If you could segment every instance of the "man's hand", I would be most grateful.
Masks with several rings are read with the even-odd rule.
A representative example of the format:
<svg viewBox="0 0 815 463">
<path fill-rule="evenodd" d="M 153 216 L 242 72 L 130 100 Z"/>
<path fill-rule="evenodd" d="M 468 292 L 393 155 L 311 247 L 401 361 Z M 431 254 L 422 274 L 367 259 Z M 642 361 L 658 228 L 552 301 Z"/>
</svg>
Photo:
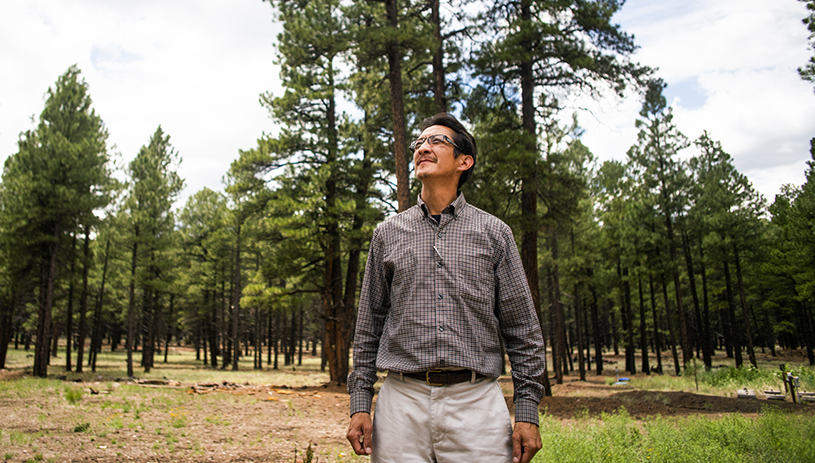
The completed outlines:
<svg viewBox="0 0 815 463">
<path fill-rule="evenodd" d="M 515 425 L 512 439 L 513 441 L 513 462 L 518 463 L 529 463 L 537 452 L 541 449 L 542 445 L 539 429 L 536 425 L 524 422 L 516 422 Z"/>
<path fill-rule="evenodd" d="M 372 452 L 372 420 L 369 413 L 360 412 L 354 414 L 351 418 L 351 420 L 347 434 L 347 437 L 357 455 L 370 455 Z M 538 435 L 538 448 L 540 448 L 540 439 Z"/>
</svg>

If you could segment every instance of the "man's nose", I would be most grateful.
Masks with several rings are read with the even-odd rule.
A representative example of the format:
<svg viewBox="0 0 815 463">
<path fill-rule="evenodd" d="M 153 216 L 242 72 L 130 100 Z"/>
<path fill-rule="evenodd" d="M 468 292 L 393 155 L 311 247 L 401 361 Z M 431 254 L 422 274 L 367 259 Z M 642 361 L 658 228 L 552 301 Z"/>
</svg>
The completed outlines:
<svg viewBox="0 0 815 463">
<path fill-rule="evenodd" d="M 422 153 L 431 151 L 430 150 L 430 144 L 428 140 L 423 140 L 420 145 L 419 145 L 415 148 L 415 152 L 418 153 Z"/>
</svg>

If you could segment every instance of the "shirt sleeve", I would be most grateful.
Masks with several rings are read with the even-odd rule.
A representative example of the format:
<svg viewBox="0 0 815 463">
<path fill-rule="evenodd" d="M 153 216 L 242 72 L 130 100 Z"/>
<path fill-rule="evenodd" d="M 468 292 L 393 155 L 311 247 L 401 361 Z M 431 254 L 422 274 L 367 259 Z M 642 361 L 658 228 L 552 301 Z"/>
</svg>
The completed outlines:
<svg viewBox="0 0 815 463">
<path fill-rule="evenodd" d="M 543 394 L 542 380 L 545 369 L 545 351 L 540 324 L 528 285 L 515 240 L 509 227 L 505 227 L 502 234 L 501 251 L 496 267 L 496 311 L 500 322 L 501 332 L 510 361 L 514 388 L 515 422 L 526 422 L 539 425 L 538 406 Z"/>
<path fill-rule="evenodd" d="M 370 413 L 375 384 L 377 380 L 376 360 L 381 336 L 389 306 L 389 284 L 383 259 L 384 251 L 384 241 L 381 236 L 380 228 L 376 228 L 372 237 L 361 291 L 353 350 L 353 369 L 349 375 L 347 384 L 350 397 L 350 415 L 360 412 Z"/>
</svg>

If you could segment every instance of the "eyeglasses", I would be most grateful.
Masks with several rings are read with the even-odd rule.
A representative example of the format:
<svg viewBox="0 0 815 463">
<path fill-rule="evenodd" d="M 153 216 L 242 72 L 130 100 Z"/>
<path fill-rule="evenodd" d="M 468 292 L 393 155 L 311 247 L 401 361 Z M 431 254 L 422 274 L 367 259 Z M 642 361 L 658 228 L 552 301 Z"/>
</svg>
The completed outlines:
<svg viewBox="0 0 815 463">
<path fill-rule="evenodd" d="M 464 151 L 459 146 L 455 144 L 453 140 L 447 136 L 443 134 L 437 134 L 424 138 L 419 138 L 412 142 L 409 146 L 411 151 L 415 151 L 419 148 L 426 142 L 433 146 L 437 145 L 443 142 L 448 142 L 456 148 L 463 153 Z"/>
</svg>

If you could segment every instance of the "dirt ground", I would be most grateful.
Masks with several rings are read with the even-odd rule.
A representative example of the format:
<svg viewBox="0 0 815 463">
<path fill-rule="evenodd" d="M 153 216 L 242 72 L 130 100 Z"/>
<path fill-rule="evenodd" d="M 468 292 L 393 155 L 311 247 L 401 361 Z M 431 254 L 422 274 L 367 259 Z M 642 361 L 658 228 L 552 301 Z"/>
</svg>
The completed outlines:
<svg viewBox="0 0 815 463">
<path fill-rule="evenodd" d="M 70 415 L 77 410 L 64 405 L 64 399 L 44 397 L 37 405 L 23 397 L 0 397 L 0 447 L 11 441 L 12 447 L 0 449 L 0 461 L 19 462 L 31 461 L 112 462 L 303 462 L 306 448 L 311 444 L 315 462 L 369 461 L 353 455 L 344 437 L 348 421 L 348 396 L 344 387 L 330 384 L 314 387 L 289 388 L 285 385 L 237 385 L 233 384 L 165 385 L 140 385 L 158 392 L 173 388 L 185 392 L 180 402 L 164 402 L 154 399 L 143 407 L 138 421 L 132 421 L 133 411 L 123 417 L 115 409 L 101 406 L 106 399 L 105 394 L 90 395 L 91 389 L 105 388 L 105 383 L 86 383 L 82 410 L 95 410 L 104 415 L 97 420 L 124 420 L 121 427 L 108 427 L 104 433 L 98 432 L 100 425 L 93 424 L 96 433 L 77 432 L 66 425 L 77 420 Z M 657 415 L 665 417 L 702 414 L 717 417 L 729 414 L 754 415 L 766 407 L 774 407 L 787 412 L 815 415 L 815 406 L 766 400 L 759 392 L 759 398 L 752 400 L 727 397 L 692 393 L 640 390 L 633 387 L 608 385 L 607 377 L 590 375 L 585 383 L 568 376 L 563 384 L 553 386 L 553 397 L 544 397 L 539 410 L 566 422 L 578 416 L 617 412 L 623 406 L 634 419 L 646 419 Z M 510 377 L 501 377 L 500 383 L 512 413 L 512 383 Z M 0 372 L 0 381 L 12 381 L 19 373 Z M 13 432 L 30 437 L 29 441 L 6 437 Z M 642 382 L 644 374 L 632 376 L 632 382 Z M 174 425 L 182 418 L 183 426 Z"/>
</svg>

